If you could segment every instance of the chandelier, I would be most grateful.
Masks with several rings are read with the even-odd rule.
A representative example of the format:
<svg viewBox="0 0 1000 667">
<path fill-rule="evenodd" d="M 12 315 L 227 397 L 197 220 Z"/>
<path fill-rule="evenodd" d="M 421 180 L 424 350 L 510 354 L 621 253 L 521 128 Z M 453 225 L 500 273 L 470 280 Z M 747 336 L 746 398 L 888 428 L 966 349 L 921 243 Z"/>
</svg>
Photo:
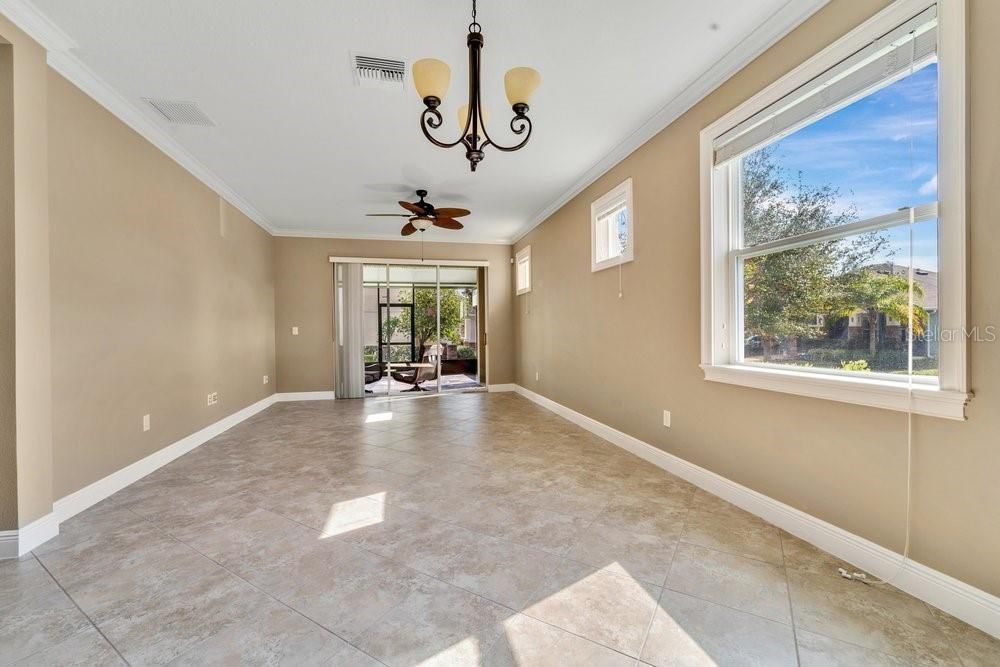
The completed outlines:
<svg viewBox="0 0 1000 667">
<path fill-rule="evenodd" d="M 484 43 L 481 25 L 476 20 L 476 0 L 472 1 L 472 21 L 468 27 L 467 45 L 469 53 L 469 80 L 468 103 L 458 109 L 458 126 L 464 128 L 457 140 L 450 142 L 439 141 L 430 131 L 443 125 L 439 109 L 450 84 L 450 67 L 443 61 L 429 58 L 416 61 L 412 66 L 414 84 L 426 107 L 421 114 L 420 124 L 425 137 L 436 146 L 447 149 L 463 144 L 472 172 L 476 171 L 477 165 L 484 157 L 484 149 L 490 146 L 502 152 L 513 152 L 525 146 L 531 136 L 532 124 L 527 115 L 529 98 L 541 82 L 540 74 L 530 67 L 515 67 L 506 72 L 504 79 L 506 95 L 514 114 L 510 122 L 510 129 L 516 135 L 525 135 L 519 143 L 507 146 L 496 143 L 487 132 L 486 125 L 488 115 L 481 102 L 481 53 Z"/>
</svg>

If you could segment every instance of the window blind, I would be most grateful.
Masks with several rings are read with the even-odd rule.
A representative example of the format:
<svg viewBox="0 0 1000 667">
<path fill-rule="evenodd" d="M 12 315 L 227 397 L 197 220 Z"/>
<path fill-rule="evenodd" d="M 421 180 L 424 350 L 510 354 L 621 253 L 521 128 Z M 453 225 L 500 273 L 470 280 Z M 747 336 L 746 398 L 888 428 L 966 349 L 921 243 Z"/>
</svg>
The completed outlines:
<svg viewBox="0 0 1000 667">
<path fill-rule="evenodd" d="M 718 165 L 745 154 L 791 133 L 797 129 L 833 112 L 877 88 L 887 85 L 936 57 L 937 45 L 937 6 L 932 6 L 877 39 L 784 97 L 773 103 L 718 137 L 713 143 L 714 164 Z"/>
</svg>

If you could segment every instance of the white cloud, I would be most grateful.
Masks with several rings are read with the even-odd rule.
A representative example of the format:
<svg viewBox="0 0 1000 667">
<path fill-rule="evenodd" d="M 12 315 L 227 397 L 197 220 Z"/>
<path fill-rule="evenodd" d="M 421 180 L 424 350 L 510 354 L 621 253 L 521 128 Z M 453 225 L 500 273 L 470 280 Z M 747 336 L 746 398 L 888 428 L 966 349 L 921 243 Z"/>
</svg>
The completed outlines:
<svg viewBox="0 0 1000 667">
<path fill-rule="evenodd" d="M 921 185 L 918 190 L 919 194 L 924 195 L 931 195 L 937 191 L 937 176 L 936 174 Z"/>
</svg>

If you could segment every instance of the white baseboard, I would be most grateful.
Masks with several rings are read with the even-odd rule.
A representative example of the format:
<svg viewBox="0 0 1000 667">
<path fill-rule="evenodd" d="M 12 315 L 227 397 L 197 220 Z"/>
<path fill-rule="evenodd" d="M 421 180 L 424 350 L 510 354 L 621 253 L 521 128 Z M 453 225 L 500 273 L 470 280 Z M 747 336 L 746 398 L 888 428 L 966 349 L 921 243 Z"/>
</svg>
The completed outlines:
<svg viewBox="0 0 1000 667">
<path fill-rule="evenodd" d="M 512 392 L 517 390 L 517 385 L 512 383 L 507 383 L 503 384 L 492 384 L 488 385 L 488 392 L 492 393 L 501 392 Z"/>
<path fill-rule="evenodd" d="M 54 502 L 52 512 L 17 531 L 0 531 L 0 558 L 21 556 L 25 554 L 58 535 L 60 523 L 72 517 L 220 434 L 275 403 L 278 395 L 272 394 L 134 463 Z"/>
<path fill-rule="evenodd" d="M 288 392 L 275 394 L 275 402 L 305 401 L 322 400 L 331 400 L 335 398 L 335 391 L 313 391 L 309 392 Z"/>
<path fill-rule="evenodd" d="M 17 542 L 17 555 L 22 556 L 49 540 L 58 535 L 60 521 L 54 509 L 53 511 L 23 527 L 19 528 Z"/>
<path fill-rule="evenodd" d="M 272 394 L 146 457 L 55 502 L 53 511 L 60 523 L 110 496 L 129 485 L 261 411 L 274 404 L 277 394 Z"/>
<path fill-rule="evenodd" d="M 0 532 L 0 559 L 16 558 L 18 555 L 18 530 L 6 530 Z"/>
<path fill-rule="evenodd" d="M 908 560 L 900 572 L 902 555 L 687 461 L 573 410 L 519 385 L 514 386 L 517 393 L 616 445 L 661 468 L 762 518 L 796 536 L 880 578 L 894 577 L 896 587 L 996 637 L 1000 637 L 1000 598 L 912 560 Z"/>
</svg>

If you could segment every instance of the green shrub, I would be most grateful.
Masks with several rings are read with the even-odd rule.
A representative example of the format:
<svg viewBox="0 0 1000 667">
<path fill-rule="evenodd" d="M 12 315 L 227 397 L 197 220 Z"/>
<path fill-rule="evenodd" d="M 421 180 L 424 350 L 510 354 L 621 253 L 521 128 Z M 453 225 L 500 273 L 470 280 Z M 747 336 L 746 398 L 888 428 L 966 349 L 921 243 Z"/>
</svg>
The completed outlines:
<svg viewBox="0 0 1000 667">
<path fill-rule="evenodd" d="M 842 361 L 840 365 L 843 370 L 863 372 L 870 372 L 870 368 L 867 359 L 857 359 L 850 361 Z"/>
<path fill-rule="evenodd" d="M 825 348 L 815 348 L 802 354 L 801 358 L 822 367 L 838 367 L 848 370 L 865 370 L 875 372 L 890 372 L 897 373 L 907 368 L 908 350 L 902 349 L 879 350 L 873 357 L 868 354 L 867 349 Z M 929 357 L 914 357 L 913 366 L 915 372 L 920 371 L 924 374 L 932 375 L 936 374 L 937 360 Z M 866 367 L 861 369 L 860 365 L 865 363 Z"/>
</svg>

